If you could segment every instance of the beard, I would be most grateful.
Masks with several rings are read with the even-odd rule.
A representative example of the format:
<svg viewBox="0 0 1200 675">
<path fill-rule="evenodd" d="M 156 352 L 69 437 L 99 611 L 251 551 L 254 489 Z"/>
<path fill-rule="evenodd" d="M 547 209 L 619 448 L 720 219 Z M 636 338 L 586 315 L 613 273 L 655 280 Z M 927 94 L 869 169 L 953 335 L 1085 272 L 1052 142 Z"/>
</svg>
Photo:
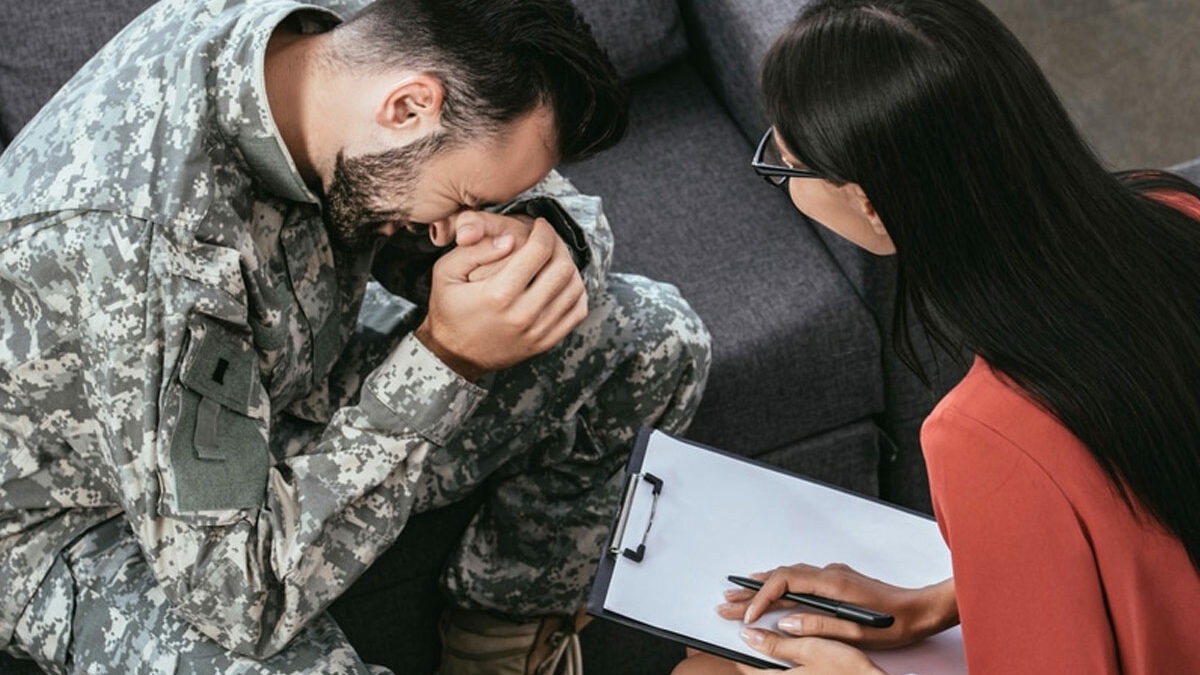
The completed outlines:
<svg viewBox="0 0 1200 675">
<path fill-rule="evenodd" d="M 433 134 L 406 146 L 382 152 L 346 158 L 343 151 L 338 152 L 331 182 L 325 194 L 322 216 L 333 247 L 356 252 L 371 250 L 384 236 L 379 230 L 388 225 L 396 225 L 398 229 L 412 229 L 411 216 L 413 196 L 421 173 L 433 155 L 444 145 L 445 137 L 441 134 Z"/>
</svg>

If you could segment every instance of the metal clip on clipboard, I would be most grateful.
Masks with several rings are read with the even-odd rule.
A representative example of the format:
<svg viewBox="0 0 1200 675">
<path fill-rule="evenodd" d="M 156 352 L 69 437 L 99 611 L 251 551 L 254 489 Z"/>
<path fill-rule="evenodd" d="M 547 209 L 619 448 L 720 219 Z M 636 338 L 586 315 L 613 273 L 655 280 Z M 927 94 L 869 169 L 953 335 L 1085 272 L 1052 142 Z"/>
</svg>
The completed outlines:
<svg viewBox="0 0 1200 675">
<path fill-rule="evenodd" d="M 641 562 L 644 557 L 646 540 L 654 519 L 658 498 L 662 491 L 663 481 L 652 474 L 646 472 L 629 474 L 617 518 L 617 523 L 613 530 L 613 535 L 609 543 L 609 551 L 613 556 L 620 554 L 636 562 Z M 631 508 L 638 488 L 642 481 L 652 484 L 652 499 L 650 513 L 639 544 L 636 549 L 626 548 L 622 553 L 621 545 L 631 512 Z"/>
</svg>

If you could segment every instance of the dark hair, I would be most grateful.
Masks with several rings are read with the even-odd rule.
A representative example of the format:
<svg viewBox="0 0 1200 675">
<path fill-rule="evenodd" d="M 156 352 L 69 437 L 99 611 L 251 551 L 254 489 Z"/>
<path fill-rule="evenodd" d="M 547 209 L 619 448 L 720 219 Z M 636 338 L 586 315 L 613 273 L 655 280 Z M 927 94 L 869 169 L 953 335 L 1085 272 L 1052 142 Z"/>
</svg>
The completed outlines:
<svg viewBox="0 0 1200 675">
<path fill-rule="evenodd" d="M 836 181 L 860 184 L 895 243 L 899 273 L 896 321 L 897 348 L 917 368 L 904 317 L 908 310 L 939 343 L 975 352 L 1016 383 L 1084 442 L 1127 503 L 1131 492 L 1185 547 L 1194 566 L 1200 569 L 1200 237 L 1200 222 L 1143 194 L 1147 188 L 1200 194 L 1190 182 L 1161 172 L 1111 176 L 1090 151 L 1029 54 L 995 16 L 976 0 L 827 0 L 811 4 L 770 49 L 761 74 L 769 118 L 788 149 L 808 167 Z"/>
<path fill-rule="evenodd" d="M 444 86 L 443 124 L 459 137 L 493 133 L 545 102 L 554 112 L 557 145 L 561 161 L 578 161 L 617 144 L 627 128 L 628 94 L 621 78 L 594 39 L 587 25 L 567 0 L 376 0 L 342 27 L 349 37 L 338 42 L 341 57 L 360 68 L 409 67 L 437 76 Z"/>
</svg>

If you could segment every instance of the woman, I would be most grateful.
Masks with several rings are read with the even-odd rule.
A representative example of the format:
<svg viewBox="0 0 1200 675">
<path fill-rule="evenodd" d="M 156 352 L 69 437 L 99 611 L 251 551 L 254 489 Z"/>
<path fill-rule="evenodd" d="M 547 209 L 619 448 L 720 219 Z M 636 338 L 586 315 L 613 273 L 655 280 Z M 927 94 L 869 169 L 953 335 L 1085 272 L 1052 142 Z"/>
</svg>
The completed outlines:
<svg viewBox="0 0 1200 675">
<path fill-rule="evenodd" d="M 813 614 L 793 615 L 779 625 L 782 636 L 747 628 L 742 636 L 761 651 L 799 664 L 794 673 L 880 673 L 867 656 L 851 646 L 886 647 L 908 643 L 961 621 L 971 675 L 994 673 L 1200 673 L 1200 644 L 1192 615 L 1200 605 L 1200 215 L 1200 189 L 1159 171 L 1110 176 L 1091 154 L 1031 58 L 994 15 L 975 0 L 823 0 L 809 6 L 770 49 L 762 73 L 771 128 L 755 159 L 755 169 L 786 190 L 800 211 L 871 252 L 898 256 L 898 329 L 909 311 L 939 342 L 977 354 L 969 374 L 934 410 L 921 433 L 935 511 L 952 555 L 955 578 L 925 589 L 897 589 L 842 567 L 776 569 L 760 592 L 732 591 L 719 611 L 725 618 L 755 620 L 786 591 L 816 593 L 895 614 L 893 628 L 871 629 Z M 675 673 L 755 672 L 700 654 L 680 664 Z M 905 330 L 897 330 L 902 354 L 915 364 Z"/>
</svg>

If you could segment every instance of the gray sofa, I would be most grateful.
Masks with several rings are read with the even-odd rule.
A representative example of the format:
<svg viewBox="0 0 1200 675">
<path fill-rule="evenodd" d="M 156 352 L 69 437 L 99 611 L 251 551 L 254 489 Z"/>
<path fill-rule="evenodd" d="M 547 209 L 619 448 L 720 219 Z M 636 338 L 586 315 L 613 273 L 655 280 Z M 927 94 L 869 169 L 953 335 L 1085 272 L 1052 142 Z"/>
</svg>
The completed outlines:
<svg viewBox="0 0 1200 675">
<path fill-rule="evenodd" d="M 714 362 L 706 398 L 688 435 L 698 441 L 749 455 L 825 481 L 922 510 L 930 509 L 916 433 L 936 398 L 962 375 L 963 363 L 939 357 L 932 392 L 898 363 L 891 348 L 890 315 L 894 273 L 890 261 L 863 253 L 797 214 L 785 196 L 751 174 L 748 161 L 764 126 L 756 92 L 757 64 L 774 34 L 796 13 L 804 0 L 575 0 L 634 92 L 629 138 L 604 156 L 562 169 L 582 191 L 603 196 L 617 239 L 614 268 L 676 283 L 706 322 L 714 337 Z M 436 584 L 436 573 L 479 501 L 469 500 L 413 519 L 396 546 L 330 609 L 367 661 L 388 665 L 400 674 L 433 672 L 438 656 L 435 622 L 443 603 Z M 0 151 L 74 70 L 151 0 L 4 0 L 0 8 Z M 596 621 L 582 633 L 589 675 L 667 673 L 683 648 Z M 7 658 L 0 660 L 0 673 L 23 672 L 27 666 Z"/>
</svg>

